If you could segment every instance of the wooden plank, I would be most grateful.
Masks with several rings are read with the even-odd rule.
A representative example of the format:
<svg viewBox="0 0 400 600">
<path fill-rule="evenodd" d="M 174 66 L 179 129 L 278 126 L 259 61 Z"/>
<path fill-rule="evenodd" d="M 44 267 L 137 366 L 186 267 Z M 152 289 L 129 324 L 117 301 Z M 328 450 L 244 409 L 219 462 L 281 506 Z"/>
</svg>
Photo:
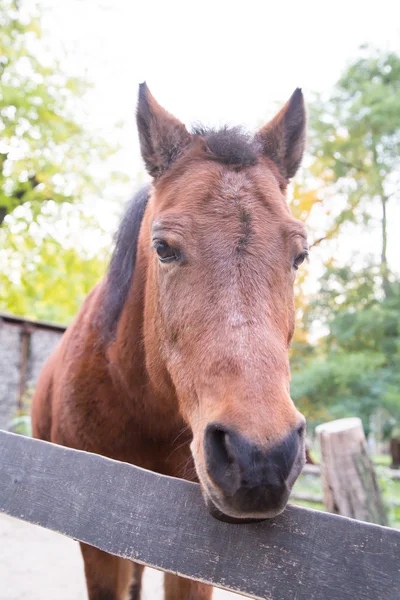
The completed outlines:
<svg viewBox="0 0 400 600">
<path fill-rule="evenodd" d="M 303 470 L 302 473 L 305 474 L 317 476 L 321 476 L 321 469 L 319 465 L 304 464 Z"/>
<path fill-rule="evenodd" d="M 392 479 L 399 480 L 400 478 L 400 470 L 395 470 L 385 466 L 380 465 L 376 463 L 373 463 L 375 469 L 379 468 L 379 471 L 383 473 L 387 477 Z M 304 464 L 302 473 L 308 475 L 316 476 L 317 477 L 321 476 L 321 469 L 319 465 Z"/>
<path fill-rule="evenodd" d="M 323 504 L 323 496 L 319 494 L 313 494 L 301 492 L 297 492 L 295 489 L 295 491 L 291 493 L 290 498 L 291 500 L 299 502 L 306 502 L 318 504 Z"/>
<path fill-rule="evenodd" d="M 302 508 L 289 507 L 278 518 L 261 523 L 242 525 L 222 523 L 211 517 L 205 509 L 198 485 L 160 475 L 96 455 L 73 450 L 0 431 L 0 511 L 85 542 L 116 555 L 260 599 L 285 600 L 398 600 L 400 596 L 400 532 L 394 530 Z"/>
<path fill-rule="evenodd" d="M 324 500 L 323 496 L 319 494 L 315 494 L 300 492 L 295 490 L 290 494 L 290 499 L 296 502 L 305 502 L 317 504 L 323 504 Z M 400 507 L 400 501 L 391 499 L 387 499 L 386 502 L 387 506 L 396 508 Z"/>
</svg>

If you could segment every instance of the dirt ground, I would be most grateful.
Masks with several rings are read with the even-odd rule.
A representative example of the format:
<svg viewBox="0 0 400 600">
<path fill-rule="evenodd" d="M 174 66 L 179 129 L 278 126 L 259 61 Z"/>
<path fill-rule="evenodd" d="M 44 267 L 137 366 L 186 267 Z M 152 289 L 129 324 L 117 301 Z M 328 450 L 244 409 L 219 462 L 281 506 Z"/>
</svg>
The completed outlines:
<svg viewBox="0 0 400 600">
<path fill-rule="evenodd" d="M 55 533 L 49 531 L 0 514 L 0 600 L 87 600 L 83 571 L 83 566 L 78 543 Z M 146 568 L 144 579 L 144 589 L 143 600 L 162 600 L 162 573 Z M 219 590 L 215 590 L 213 600 L 239 600 L 242 596 Z"/>
</svg>

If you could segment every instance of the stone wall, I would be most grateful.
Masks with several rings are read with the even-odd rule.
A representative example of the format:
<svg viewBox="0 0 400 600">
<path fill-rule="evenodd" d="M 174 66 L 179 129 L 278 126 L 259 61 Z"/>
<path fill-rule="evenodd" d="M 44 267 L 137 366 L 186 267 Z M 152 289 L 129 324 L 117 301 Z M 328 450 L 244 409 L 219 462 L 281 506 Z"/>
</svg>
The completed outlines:
<svg viewBox="0 0 400 600">
<path fill-rule="evenodd" d="M 41 369 L 45 361 L 57 344 L 64 331 L 64 327 L 42 322 L 27 320 L 9 315 L 0 314 L 0 429 L 6 429 L 9 422 L 15 415 L 21 402 L 26 402 L 34 388 Z"/>
</svg>

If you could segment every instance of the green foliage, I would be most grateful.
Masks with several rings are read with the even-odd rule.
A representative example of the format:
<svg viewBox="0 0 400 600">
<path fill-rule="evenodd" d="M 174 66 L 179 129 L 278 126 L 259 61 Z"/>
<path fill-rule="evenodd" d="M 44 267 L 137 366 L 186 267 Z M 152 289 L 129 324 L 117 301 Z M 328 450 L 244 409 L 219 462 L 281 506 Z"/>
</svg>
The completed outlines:
<svg viewBox="0 0 400 600">
<path fill-rule="evenodd" d="M 7 430 L 12 432 L 30 437 L 32 437 L 32 427 L 30 411 L 34 390 L 33 386 L 29 386 L 22 395 L 21 401 L 15 415 L 7 424 Z"/>
<path fill-rule="evenodd" d="M 24 435 L 28 437 L 32 437 L 32 428 L 31 419 L 29 415 L 25 415 L 15 417 L 8 423 L 7 427 L 8 431 L 19 434 Z"/>
<path fill-rule="evenodd" d="M 28 223 L 22 218 L 18 228 L 4 228 L 0 233 L 0 246 L 4 247 L 0 252 L 0 302 L 1 310 L 28 317 L 68 324 L 77 312 L 87 294 L 105 273 L 108 256 L 105 242 L 98 241 L 99 246 L 94 256 L 72 233 L 76 224 L 76 209 L 69 215 L 59 207 L 55 209 L 52 225 L 48 215 L 44 218 L 40 215 L 37 223 Z M 95 228 L 86 223 L 85 236 L 97 233 Z M 63 224 L 63 236 L 57 229 L 56 224 Z M 40 225 L 45 225 L 42 231 Z"/>
<path fill-rule="evenodd" d="M 83 193 L 99 189 L 90 173 L 90 167 L 95 161 L 105 157 L 111 150 L 107 144 L 91 135 L 85 130 L 78 115 L 82 112 L 79 100 L 87 88 L 87 84 L 79 79 L 66 76 L 52 57 L 48 54 L 41 38 L 40 16 L 37 10 L 11 0 L 0 0 L 0 222 L 18 206 L 28 202 L 34 216 L 38 214 L 43 203 L 52 200 L 57 203 L 81 201 Z"/>
<path fill-rule="evenodd" d="M 106 185 L 99 175 L 99 166 L 113 151 L 108 144 L 86 129 L 82 98 L 88 88 L 85 81 L 66 75 L 48 50 L 42 37 L 40 11 L 33 3 L 0 0 L 0 221 L 3 225 L 0 230 L 0 310 L 35 318 L 68 323 L 76 313 L 88 292 L 104 273 L 108 255 L 105 249 L 108 244 L 99 226 L 88 219 L 83 208 L 91 200 L 90 212 L 93 216 L 97 197 L 104 198 Z M 113 173 L 112 180 L 122 179 L 121 174 Z"/>
<path fill-rule="evenodd" d="M 313 358 L 301 368 L 295 369 L 293 374 L 292 393 L 294 398 L 303 409 L 310 412 L 309 418 L 316 423 L 320 420 L 321 406 L 326 410 L 321 419 L 328 417 L 335 418 L 357 415 L 361 417 L 368 433 L 370 426 L 370 418 L 378 408 L 384 408 L 393 419 L 400 419 L 400 319 L 400 283 L 393 283 L 391 287 L 391 294 L 383 299 L 371 298 L 365 306 L 358 308 L 345 299 L 342 305 L 331 306 L 331 297 L 326 299 L 331 317 L 327 323 L 329 327 L 329 334 L 322 339 L 314 350 Z M 319 314 L 324 311 L 320 301 L 314 303 Z"/>
</svg>

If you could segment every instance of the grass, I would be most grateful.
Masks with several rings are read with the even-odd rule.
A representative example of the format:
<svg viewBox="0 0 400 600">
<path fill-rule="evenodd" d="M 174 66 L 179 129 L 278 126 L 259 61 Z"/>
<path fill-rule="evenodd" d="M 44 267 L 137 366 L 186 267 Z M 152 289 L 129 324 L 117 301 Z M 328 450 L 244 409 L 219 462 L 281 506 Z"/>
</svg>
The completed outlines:
<svg viewBox="0 0 400 600">
<path fill-rule="evenodd" d="M 321 477 L 308 474 L 302 474 L 298 479 L 294 487 L 294 491 L 298 492 L 303 494 L 318 495 L 322 496 L 322 484 Z"/>
<path fill-rule="evenodd" d="M 391 456 L 386 454 L 383 454 L 379 455 L 374 455 L 371 457 L 374 464 L 379 466 L 383 466 L 390 467 L 391 463 Z"/>
</svg>

